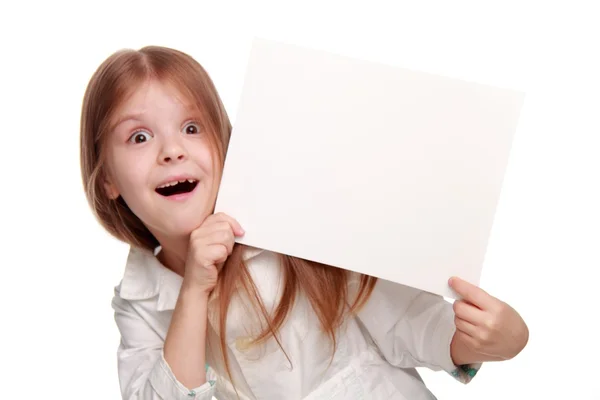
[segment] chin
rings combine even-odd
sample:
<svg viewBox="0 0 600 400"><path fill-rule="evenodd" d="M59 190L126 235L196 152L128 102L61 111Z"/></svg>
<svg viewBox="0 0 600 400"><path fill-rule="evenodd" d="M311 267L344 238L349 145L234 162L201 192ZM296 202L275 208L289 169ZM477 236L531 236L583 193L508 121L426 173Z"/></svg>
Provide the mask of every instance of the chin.
<svg viewBox="0 0 600 400"><path fill-rule="evenodd" d="M175 236L189 236L195 229L199 228L206 217L198 213L198 216L193 218L188 217L188 218L183 217L177 218L173 218L170 222L168 231L172 233Z"/></svg>

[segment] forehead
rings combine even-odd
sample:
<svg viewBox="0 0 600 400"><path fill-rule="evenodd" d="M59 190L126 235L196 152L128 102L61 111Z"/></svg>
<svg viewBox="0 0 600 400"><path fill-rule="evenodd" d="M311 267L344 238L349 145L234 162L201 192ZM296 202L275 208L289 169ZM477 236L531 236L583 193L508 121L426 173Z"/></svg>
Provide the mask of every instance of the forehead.
<svg viewBox="0 0 600 400"><path fill-rule="evenodd" d="M119 113L136 112L142 112L146 109L159 108L177 108L190 109L194 108L194 102L186 96L177 88L172 85L154 80L149 80L144 82L132 90L128 96L119 107Z"/></svg>

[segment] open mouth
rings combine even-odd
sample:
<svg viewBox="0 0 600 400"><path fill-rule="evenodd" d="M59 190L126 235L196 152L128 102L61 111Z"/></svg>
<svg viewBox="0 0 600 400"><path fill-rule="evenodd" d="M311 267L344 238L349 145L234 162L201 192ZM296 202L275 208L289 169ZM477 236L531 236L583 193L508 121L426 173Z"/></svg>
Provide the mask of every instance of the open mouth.
<svg viewBox="0 0 600 400"><path fill-rule="evenodd" d="M188 193L194 190L198 183L198 181L194 179L187 179L183 180L175 181L164 184L156 188L155 191L159 194L163 196L167 197L175 195Z"/></svg>

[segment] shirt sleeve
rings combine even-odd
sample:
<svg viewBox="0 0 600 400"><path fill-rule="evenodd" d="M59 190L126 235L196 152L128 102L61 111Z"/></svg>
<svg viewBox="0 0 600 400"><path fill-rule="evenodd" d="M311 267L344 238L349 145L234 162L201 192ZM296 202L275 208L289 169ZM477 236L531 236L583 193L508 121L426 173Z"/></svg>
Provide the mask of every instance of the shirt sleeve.
<svg viewBox="0 0 600 400"><path fill-rule="evenodd" d="M370 298L358 314L358 318L382 354L390 364L402 368L425 367L435 371L445 371L459 381L466 384L473 378L481 367L481 363L457 366L453 363L450 350L450 345L456 329L452 305L441 296L388 281L379 278Z"/></svg>
<svg viewBox="0 0 600 400"><path fill-rule="evenodd" d="M163 348L164 342L159 336L141 317L129 302L119 297L117 288L112 303L115 314L115 320L121 335L121 339L117 354L118 362L118 376L123 400L212 400L215 390L216 375L213 370L207 366L207 382L199 387L195 388L187 388L177 380L164 358Z"/></svg>

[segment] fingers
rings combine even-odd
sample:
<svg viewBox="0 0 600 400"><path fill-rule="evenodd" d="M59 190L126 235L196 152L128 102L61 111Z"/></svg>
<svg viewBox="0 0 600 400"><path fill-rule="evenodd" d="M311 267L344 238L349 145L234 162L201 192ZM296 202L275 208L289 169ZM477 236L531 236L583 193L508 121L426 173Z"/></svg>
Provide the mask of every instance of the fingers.
<svg viewBox="0 0 600 400"><path fill-rule="evenodd" d="M450 287L460 296L467 301L483 310L488 309L495 299L482 289L481 288L466 281L456 277L452 277L449 281Z"/></svg>
<svg viewBox="0 0 600 400"><path fill-rule="evenodd" d="M483 311L465 301L461 300L455 302L453 306L455 313L455 317L456 333L461 335L462 339L470 348L482 354L489 355L497 352L499 339L498 332L498 325L492 314L486 311Z"/></svg>
<svg viewBox="0 0 600 400"><path fill-rule="evenodd" d="M208 247L207 253L208 252L207 256L213 262L209 265L215 266L217 264L224 263L229 256L230 252L225 245L221 244L215 244Z"/></svg>
<svg viewBox="0 0 600 400"><path fill-rule="evenodd" d="M479 352L481 348L480 344L479 343L474 337L470 335L465 333L457 328L457 330L455 334L457 339L462 343L468 348L474 351Z"/></svg>
<svg viewBox="0 0 600 400"><path fill-rule="evenodd" d="M233 248L235 241L234 234L230 227L227 223L223 223L226 225L219 228L219 229L212 232L210 234L206 239L208 244L213 245L220 244L226 248L227 255L230 255L233 250Z"/></svg>
<svg viewBox="0 0 600 400"><path fill-rule="evenodd" d="M240 224L234 219L225 214L219 213L210 216L203 222L201 226L194 230L191 235L192 240L202 239L206 239L212 236L215 231L221 230L225 231L226 230L232 232L234 236L243 236L245 233Z"/></svg>
<svg viewBox="0 0 600 400"><path fill-rule="evenodd" d="M218 213L213 215L213 218L217 221L224 221L228 223L236 236L241 236L245 234L245 232L237 220L224 213Z"/></svg>
<svg viewBox="0 0 600 400"><path fill-rule="evenodd" d="M231 254L235 241L234 233L229 222L223 221L218 221L207 224L209 226L203 226L202 230L197 231L195 236L193 236L192 241L203 244L208 246L217 244L225 246L228 254Z"/></svg>
<svg viewBox="0 0 600 400"><path fill-rule="evenodd" d="M461 332L473 338L477 337L478 330L476 326L469 322L465 320L458 317L455 317L455 324L457 331Z"/></svg>
<svg viewBox="0 0 600 400"><path fill-rule="evenodd" d="M463 300L456 300L453 305L453 309L456 316L457 317L474 325L478 326L482 324L482 321L485 321L487 313L483 311L477 307Z"/></svg>
<svg viewBox="0 0 600 400"><path fill-rule="evenodd" d="M214 266L224 263L232 252L235 244L235 236L243 235L244 231L236 220L225 214L219 213L210 216L203 222L201 226L192 232L190 239L190 252L188 257L197 265L201 265L205 267Z"/></svg>

